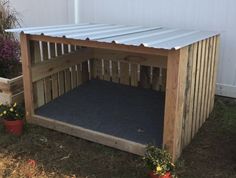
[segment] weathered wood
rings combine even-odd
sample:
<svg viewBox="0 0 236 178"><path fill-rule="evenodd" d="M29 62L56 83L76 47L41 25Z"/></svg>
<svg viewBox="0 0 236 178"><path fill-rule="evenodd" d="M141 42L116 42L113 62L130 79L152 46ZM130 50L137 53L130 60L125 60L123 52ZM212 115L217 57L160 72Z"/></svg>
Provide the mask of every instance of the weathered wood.
<svg viewBox="0 0 236 178"><path fill-rule="evenodd" d="M31 59L30 50L29 37L30 36L23 33L21 33L20 37L21 53L22 61L23 73L24 79L23 77L24 89L25 107L26 115L26 119L29 120L34 113L33 98L33 88L32 84L31 65Z"/></svg>
<svg viewBox="0 0 236 178"><path fill-rule="evenodd" d="M128 52L123 52L111 50L108 50L94 49L93 52L95 58L105 59L109 59L114 61L118 60L121 62L126 63L139 64L145 66L159 67L166 68L167 64L167 57L163 56L152 55L144 54L140 54Z"/></svg>
<svg viewBox="0 0 236 178"><path fill-rule="evenodd" d="M131 86L137 87L138 85L138 65L136 64L131 64L131 74L130 78L131 82Z"/></svg>
<svg viewBox="0 0 236 178"><path fill-rule="evenodd" d="M140 69L140 81L139 86L143 88L149 88L147 89L151 88L150 74L151 70L150 67L146 66L141 66Z"/></svg>
<svg viewBox="0 0 236 178"><path fill-rule="evenodd" d="M172 154L174 161L180 156L181 150L181 144L182 124L184 105L185 92L186 82L187 63L188 55L188 49L187 47L177 51L172 51L169 53L167 67L167 80L166 93L165 106L164 123L163 144L166 149Z"/></svg>
<svg viewBox="0 0 236 178"><path fill-rule="evenodd" d="M129 70L129 64L127 63L120 62L120 83L126 85L130 85L130 81Z"/></svg>
<svg viewBox="0 0 236 178"><path fill-rule="evenodd" d="M216 90L216 86L217 72L219 60L220 48L220 36L216 36L215 39L214 54L214 58L213 56L214 61L213 80L212 94L211 101L210 111L212 111L214 107L214 102Z"/></svg>
<svg viewBox="0 0 236 178"><path fill-rule="evenodd" d="M89 50L82 50L84 51L79 51L75 53L67 54L57 57L57 58L42 62L38 64L33 65L32 68L32 74L33 82L37 81L56 73L75 65L83 62L87 60L90 56Z"/></svg>
<svg viewBox="0 0 236 178"><path fill-rule="evenodd" d="M74 45L86 47L94 48L111 50L123 52L132 52L138 54L145 54L161 56L167 56L168 54L168 50L161 49L149 48L142 46L130 46L119 44L109 43L93 41L85 40L74 39L70 39L58 37L53 37L42 35L30 35L30 40L39 41L44 41L54 43L60 43Z"/></svg>
<svg viewBox="0 0 236 178"><path fill-rule="evenodd" d="M16 102L22 103L23 101L23 96L24 98L23 91L23 78L24 77L20 76L12 79L1 78L0 76L0 102L6 104L10 104ZM17 95L17 100L16 98Z"/></svg>
<svg viewBox="0 0 236 178"><path fill-rule="evenodd" d="M145 152L146 145L141 144L124 139L113 136L99 132L91 130L81 127L65 123L48 118L42 117L43 116L34 115L30 121L28 122L35 124L51 129L68 134L74 136L98 143L111 147L115 148L135 154L143 156Z"/></svg>

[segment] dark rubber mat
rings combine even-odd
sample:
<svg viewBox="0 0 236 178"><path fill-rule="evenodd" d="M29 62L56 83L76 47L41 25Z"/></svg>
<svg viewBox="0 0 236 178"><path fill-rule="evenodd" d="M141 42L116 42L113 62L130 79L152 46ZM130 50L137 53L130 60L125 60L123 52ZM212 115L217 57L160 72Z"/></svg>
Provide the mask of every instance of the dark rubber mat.
<svg viewBox="0 0 236 178"><path fill-rule="evenodd" d="M154 144L158 146L162 145L163 127L164 103L164 93L154 91L147 89L127 86L99 80L92 80L84 84L60 97L36 110L36 114L53 119L85 128L107 134L143 144Z"/></svg>

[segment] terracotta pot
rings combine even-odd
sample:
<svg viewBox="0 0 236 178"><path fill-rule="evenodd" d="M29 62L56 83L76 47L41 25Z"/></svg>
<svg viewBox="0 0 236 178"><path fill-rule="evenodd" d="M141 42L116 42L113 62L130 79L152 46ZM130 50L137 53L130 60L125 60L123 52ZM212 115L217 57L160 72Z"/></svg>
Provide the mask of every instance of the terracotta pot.
<svg viewBox="0 0 236 178"><path fill-rule="evenodd" d="M171 174L172 173L168 172L164 175L163 176L155 175L154 172L150 172L149 175L150 178L172 178Z"/></svg>
<svg viewBox="0 0 236 178"><path fill-rule="evenodd" d="M16 120L14 121L4 120L5 129L7 133L9 133L13 135L20 136L22 134L23 130L23 120Z"/></svg>

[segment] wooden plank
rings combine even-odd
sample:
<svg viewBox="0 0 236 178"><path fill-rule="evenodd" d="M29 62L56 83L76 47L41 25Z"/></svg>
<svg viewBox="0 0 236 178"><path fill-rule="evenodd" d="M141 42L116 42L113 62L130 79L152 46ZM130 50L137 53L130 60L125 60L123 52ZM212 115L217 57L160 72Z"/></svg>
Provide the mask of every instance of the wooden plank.
<svg viewBox="0 0 236 178"><path fill-rule="evenodd" d="M24 79L23 77L24 89L25 107L26 115L26 119L29 120L34 113L33 91L32 79L31 70L31 62L32 64L30 52L29 35L22 33L20 35L21 54L22 60L23 73Z"/></svg>
<svg viewBox="0 0 236 178"><path fill-rule="evenodd" d="M190 55L192 62L191 61L190 66L192 63L191 69L190 80L191 78L191 83L189 83L190 87L190 97L189 101L188 112L186 113L186 117L188 121L186 130L187 134L187 136L185 138L185 145L188 145L190 142L192 138L192 133L194 120L194 110L195 106L194 105L196 98L195 99L196 85L196 79L197 61L198 43L194 43L196 44L193 44L193 47L191 52Z"/></svg>
<svg viewBox="0 0 236 178"><path fill-rule="evenodd" d="M77 86L77 75L76 66L72 66L71 69L71 79L72 89L76 88Z"/></svg>
<svg viewBox="0 0 236 178"><path fill-rule="evenodd" d="M188 51L188 47L187 47L177 51L171 51L168 56L167 73L167 83L166 92L165 105L164 126L163 141L163 145L172 155L174 161L180 156L181 152L181 142L182 126L182 122L184 106L185 91L186 83L187 67Z"/></svg>
<svg viewBox="0 0 236 178"><path fill-rule="evenodd" d="M88 40L70 39L58 37L53 37L41 35L30 35L30 40L39 41L45 41L53 43L59 43L68 44L86 47L96 48L103 49L107 49L116 51L131 52L141 54L150 54L159 56L159 55L163 56L167 56L168 54L168 50L161 49L149 48L142 46L131 46L119 44L110 43L100 42Z"/></svg>
<svg viewBox="0 0 236 178"><path fill-rule="evenodd" d="M153 73L152 88L153 90L160 91L161 86L160 85L160 68L154 67L153 69Z"/></svg>
<svg viewBox="0 0 236 178"><path fill-rule="evenodd" d="M58 82L59 96L63 95L65 92L65 75L64 71L62 71L58 73Z"/></svg>
<svg viewBox="0 0 236 178"><path fill-rule="evenodd" d="M109 60L104 60L104 80L109 81L111 80L110 69Z"/></svg>
<svg viewBox="0 0 236 178"><path fill-rule="evenodd" d="M215 45L214 50L215 48L214 57L214 68L213 73L214 71L213 80L212 96L211 101L211 110L209 111L212 111L214 107L215 94L216 90L216 81L217 77L218 65L219 61L220 45L220 37L219 35L214 38L216 38Z"/></svg>
<svg viewBox="0 0 236 178"><path fill-rule="evenodd" d="M130 81L129 70L129 64L127 63L120 62L120 83L126 85L130 85Z"/></svg>
<svg viewBox="0 0 236 178"><path fill-rule="evenodd" d="M77 74L77 83L76 81L77 85L78 86L82 84L82 66L81 65L83 64L78 64L77 67L77 72L76 70Z"/></svg>
<svg viewBox="0 0 236 178"><path fill-rule="evenodd" d="M203 51L204 51L202 55L202 75L201 82L202 84L200 93L201 93L200 111L199 126L200 129L203 124L205 112L204 106L205 102L205 85L206 73L207 63L206 65L207 60L206 57L208 53L206 52L208 52L207 48L208 44L208 40L204 40L205 44Z"/></svg>
<svg viewBox="0 0 236 178"><path fill-rule="evenodd" d="M82 83L84 83L88 81L89 81L89 76L88 65L88 61L86 61L81 64L82 66Z"/></svg>
<svg viewBox="0 0 236 178"><path fill-rule="evenodd" d="M53 75L52 74L51 80L52 78L52 99L56 99L59 95L59 91L58 80L58 73Z"/></svg>
<svg viewBox="0 0 236 178"><path fill-rule="evenodd" d="M135 154L143 156L145 152L146 145L141 144L124 139L113 136L99 132L87 129L82 127L69 124L40 116L36 115L34 115L30 121L30 123L36 124L41 126L61 132L77 137L101 144L118 149L129 152Z"/></svg>
<svg viewBox="0 0 236 178"><path fill-rule="evenodd" d="M202 120L202 124L206 121L207 117L207 101L208 93L209 87L208 89L209 77L209 73L210 65L209 61L210 61L209 57L210 51L210 39L207 39L206 51L205 60L205 64L204 79L204 86L203 101L204 99L203 104L203 111Z"/></svg>
<svg viewBox="0 0 236 178"><path fill-rule="evenodd" d="M114 61L118 60L121 62L127 63L138 64L142 65L147 66L159 67L166 68L167 64L167 57L163 56L151 55L144 54L140 54L128 52L111 50L98 49L94 49L93 53L95 58L105 59L109 59Z"/></svg>
<svg viewBox="0 0 236 178"><path fill-rule="evenodd" d="M211 99L212 93L213 84L212 86L213 81L214 71L214 55L215 47L214 49L215 44L214 46L215 42L215 37L213 37L211 38L211 42L210 49L211 47L210 53L209 60L210 58L209 71L210 72L209 79L209 92L207 106L207 108L208 118L210 115L211 110L210 112Z"/></svg>
<svg viewBox="0 0 236 178"><path fill-rule="evenodd" d="M200 42L198 42L197 60L196 65L197 66L196 69L195 86L195 88L194 103L193 114L193 118L192 131L192 135L191 133L192 138L194 137L197 131L197 127L196 124L197 126L198 116L198 109L200 106L199 107L198 102L200 95L199 91L200 75L201 59L202 47L203 45L202 41Z"/></svg>
<svg viewBox="0 0 236 178"><path fill-rule="evenodd" d="M118 65L118 61L112 61L112 82L117 83L119 83L119 72Z"/></svg>
<svg viewBox="0 0 236 178"><path fill-rule="evenodd" d="M138 65L136 64L131 64L131 74L130 78L131 82L131 86L137 87L138 85Z"/></svg>
<svg viewBox="0 0 236 178"><path fill-rule="evenodd" d="M64 76L65 82L64 80L65 86L65 92L69 92L72 88L71 83L71 73L69 69L65 69L64 72Z"/></svg>
<svg viewBox="0 0 236 178"><path fill-rule="evenodd" d="M195 133L197 133L197 132L201 126L200 123L201 125L201 120L202 106L201 108L202 104L202 99L203 83L203 74L204 64L204 60L205 50L206 42L204 39L202 42L202 48L199 60L200 60L200 64L199 77L199 86L198 84L199 90L198 89L199 94L198 99L197 105L198 103L197 117L195 121L196 121L196 126L195 124L196 128Z"/></svg>
<svg viewBox="0 0 236 178"><path fill-rule="evenodd" d="M52 81L51 77L48 77L44 79L44 88L45 98L45 102L48 103L52 100Z"/></svg>
<svg viewBox="0 0 236 178"><path fill-rule="evenodd" d="M41 62L43 63L36 64L32 66L32 72L33 82L37 81L61 71L65 69L80 63L87 60L90 54L89 55L89 50L83 50L75 53L67 54L58 57L47 61Z"/></svg>
<svg viewBox="0 0 236 178"><path fill-rule="evenodd" d="M140 81L139 86L143 88L149 88L147 89L151 88L150 78L150 74L151 70L150 67L146 66L141 66L140 69Z"/></svg>
<svg viewBox="0 0 236 178"><path fill-rule="evenodd" d="M162 68L162 73L160 78L161 84L160 82L161 90L161 91L165 91L166 90L166 86L167 74L167 69L166 68Z"/></svg>
<svg viewBox="0 0 236 178"><path fill-rule="evenodd" d="M102 60L100 59L94 59L93 65L93 69L94 73L93 71L94 75L94 78L98 79L103 80L102 64Z"/></svg>

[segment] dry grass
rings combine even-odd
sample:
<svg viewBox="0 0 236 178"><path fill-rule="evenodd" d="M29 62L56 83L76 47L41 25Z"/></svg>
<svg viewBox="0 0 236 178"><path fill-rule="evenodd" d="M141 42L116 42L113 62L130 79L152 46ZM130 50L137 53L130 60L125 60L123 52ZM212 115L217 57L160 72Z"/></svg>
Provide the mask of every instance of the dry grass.
<svg viewBox="0 0 236 178"><path fill-rule="evenodd" d="M146 174L146 170L140 157L110 148L73 137L33 125L28 125L23 136L19 138L4 134L3 128L0 128L0 177L67 177L90 178L145 178ZM213 177L226 178L236 177L236 104L235 100L223 99L217 99L217 104L211 117L206 123L192 142L184 151L183 155L178 162L178 177L189 178Z"/></svg>

